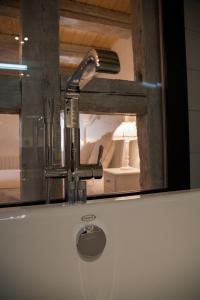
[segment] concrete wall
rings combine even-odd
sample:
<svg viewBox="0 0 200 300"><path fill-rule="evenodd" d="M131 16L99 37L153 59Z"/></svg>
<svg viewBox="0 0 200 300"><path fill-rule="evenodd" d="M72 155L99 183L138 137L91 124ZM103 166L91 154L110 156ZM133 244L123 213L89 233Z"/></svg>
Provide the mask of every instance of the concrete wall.
<svg viewBox="0 0 200 300"><path fill-rule="evenodd" d="M188 86L189 115L190 144L190 158L191 180L191 187L194 188L200 187L200 0L185 0L185 23L186 45L187 68Z"/></svg>

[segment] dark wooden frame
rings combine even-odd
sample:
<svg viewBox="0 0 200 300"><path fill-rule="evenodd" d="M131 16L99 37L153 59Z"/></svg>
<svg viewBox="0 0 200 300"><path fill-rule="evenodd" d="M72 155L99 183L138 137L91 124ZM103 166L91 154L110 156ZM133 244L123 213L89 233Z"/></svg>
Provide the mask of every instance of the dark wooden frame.
<svg viewBox="0 0 200 300"><path fill-rule="evenodd" d="M188 109L187 80L186 55L185 40L184 11L184 1L182 0L173 1L165 0L161 0L161 7L163 34L164 64L165 101L166 133L166 141L167 179L167 186L169 191L186 189L190 189L190 167L189 144L189 132Z"/></svg>

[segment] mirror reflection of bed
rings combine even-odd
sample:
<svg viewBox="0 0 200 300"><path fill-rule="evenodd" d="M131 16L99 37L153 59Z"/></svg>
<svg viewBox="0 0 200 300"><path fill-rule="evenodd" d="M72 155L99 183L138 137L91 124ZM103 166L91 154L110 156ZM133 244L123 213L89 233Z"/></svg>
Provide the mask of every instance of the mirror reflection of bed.
<svg viewBox="0 0 200 300"><path fill-rule="evenodd" d="M18 201L20 198L20 181L19 158L19 115L15 114L0 114L0 199L1 203L5 202L5 203Z"/></svg>
<svg viewBox="0 0 200 300"><path fill-rule="evenodd" d="M114 137L114 133L124 121L135 123L135 117L131 116L102 114L82 114L80 116L81 149L81 163L96 163L97 159L99 145L103 145L104 149L102 162L104 170L104 175L102 179L96 180L88 180L87 187L88 195L97 195L102 194L137 190L140 188L139 183L139 167L140 163L139 158L137 138L129 138L129 168L123 167L124 163L124 150L125 142L122 138ZM20 181L19 158L19 116L12 114L0 114L0 146L0 196L1 202L14 202L20 200Z"/></svg>
<svg viewBox="0 0 200 300"><path fill-rule="evenodd" d="M135 191L140 189L139 180L139 176L140 172L139 167L140 163L139 156L137 138L137 131L135 135L132 130L131 132L129 127L127 130L126 124L130 126L135 125L135 116L128 116L116 114L85 114L81 113L80 116L80 127L81 149L81 158L80 156L81 163L85 164L96 163L97 159L99 145L103 145L104 149L102 163L104 171L104 175L102 179L95 180L93 179L87 181L87 189L88 195L94 195L118 192ZM124 132L120 131L122 123L126 127ZM116 133L118 129L122 136L118 138ZM125 151L128 152L128 163L124 161L127 159ZM129 137L126 136L128 131ZM124 149L127 145L128 149Z"/></svg>
<svg viewBox="0 0 200 300"><path fill-rule="evenodd" d="M20 170L18 169L1 169L0 172L0 196L1 202L5 202L6 203L10 201L13 202L20 200Z"/></svg>

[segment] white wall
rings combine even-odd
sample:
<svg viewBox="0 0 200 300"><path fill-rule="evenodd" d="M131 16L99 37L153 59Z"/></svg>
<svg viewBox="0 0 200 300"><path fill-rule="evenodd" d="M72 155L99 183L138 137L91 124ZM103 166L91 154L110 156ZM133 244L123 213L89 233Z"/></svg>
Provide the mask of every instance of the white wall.
<svg viewBox="0 0 200 300"><path fill-rule="evenodd" d="M124 117L123 115L108 115L110 114L105 115L101 114L100 116L99 114L99 119L96 119L91 125L87 126L87 142L92 142L96 141L106 134L106 133L113 132L117 127L123 121ZM91 115L84 114L80 114L80 136L83 141L84 139L84 128L88 122L87 117Z"/></svg>
<svg viewBox="0 0 200 300"><path fill-rule="evenodd" d="M200 0L185 0L185 23L186 45L187 66L188 88L189 114L190 145L190 160L191 182L191 187L193 188L200 187Z"/></svg>
<svg viewBox="0 0 200 300"><path fill-rule="evenodd" d="M118 79L128 80L133 81L134 79L134 75L133 56L132 43L132 39L131 37L128 39L121 39L116 42L113 46L112 50L117 52L117 53L119 57L121 70L120 71L116 76L115 78Z"/></svg>

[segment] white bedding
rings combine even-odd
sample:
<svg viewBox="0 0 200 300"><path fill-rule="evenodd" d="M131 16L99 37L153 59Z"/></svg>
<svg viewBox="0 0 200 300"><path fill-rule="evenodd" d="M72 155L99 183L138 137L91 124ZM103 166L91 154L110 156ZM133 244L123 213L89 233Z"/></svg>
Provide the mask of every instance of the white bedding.
<svg viewBox="0 0 200 300"><path fill-rule="evenodd" d="M6 170L0 170L0 186L1 190L2 188L7 189L20 188L20 170L14 169L8 169Z"/></svg>
<svg viewBox="0 0 200 300"><path fill-rule="evenodd" d="M19 199L20 195L20 170L14 169L9 169L5 170L0 170L0 202L8 201L11 200L15 199ZM92 179L87 181L87 190L89 195L100 194L104 193L103 192L104 186L103 179L95 180Z"/></svg>
<svg viewBox="0 0 200 300"><path fill-rule="evenodd" d="M4 170L0 170L0 203L16 202L16 201L20 200L20 170L16 169L8 169Z"/></svg>
<svg viewBox="0 0 200 300"><path fill-rule="evenodd" d="M103 178L101 179L93 179L87 180L87 195L96 195L103 194L104 192L104 180Z"/></svg>

